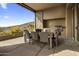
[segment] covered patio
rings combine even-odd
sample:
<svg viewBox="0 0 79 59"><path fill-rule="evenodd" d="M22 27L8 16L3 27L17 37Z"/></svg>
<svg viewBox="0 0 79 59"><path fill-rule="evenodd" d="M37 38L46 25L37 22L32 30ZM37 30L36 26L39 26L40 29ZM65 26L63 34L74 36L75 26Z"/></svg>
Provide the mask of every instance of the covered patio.
<svg viewBox="0 0 79 59"><path fill-rule="evenodd" d="M62 3L64 4L58 3L59 4L54 3L56 4L52 3L44 3L46 4L39 3L35 4L31 3L19 3L17 4L32 11L35 13L35 29L48 29L51 31L49 32L54 32L55 27L53 26L57 25L61 25L65 26L65 28L63 32L62 33L61 38L63 39L60 39L61 43L60 45L49 50L47 45L45 44L40 45L43 47L40 47L36 44L31 45L27 44L24 43L24 38L22 37L17 38L9 40L1 41L0 42L0 55L11 56L73 56L71 55L78 56L79 54L79 49L78 45L79 47L78 36L78 21L77 23L78 19L78 4L70 4Z"/></svg>

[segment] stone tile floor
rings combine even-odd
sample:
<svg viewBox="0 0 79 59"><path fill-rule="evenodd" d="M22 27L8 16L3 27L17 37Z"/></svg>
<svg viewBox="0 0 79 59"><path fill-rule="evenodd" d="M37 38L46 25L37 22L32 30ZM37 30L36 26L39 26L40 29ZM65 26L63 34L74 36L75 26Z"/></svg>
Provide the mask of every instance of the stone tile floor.
<svg viewBox="0 0 79 59"><path fill-rule="evenodd" d="M49 50L47 45L43 45L42 43L42 48L40 48L40 46L36 44L31 45L27 44L24 43L23 37L18 37L20 38L10 39L11 40L0 41L0 55L3 56L79 56L79 42L77 42L73 40L64 40L59 46L55 47L54 48Z"/></svg>

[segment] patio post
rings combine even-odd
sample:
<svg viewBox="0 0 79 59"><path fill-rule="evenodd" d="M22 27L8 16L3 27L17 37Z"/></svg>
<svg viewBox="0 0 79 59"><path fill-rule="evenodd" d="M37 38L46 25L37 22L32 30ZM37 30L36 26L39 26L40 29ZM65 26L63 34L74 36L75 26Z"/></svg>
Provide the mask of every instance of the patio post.
<svg viewBox="0 0 79 59"><path fill-rule="evenodd" d="M76 42L77 40L78 35L77 37L77 31L78 23L77 22L78 18L76 17L78 17L77 12L78 11L77 8L77 4L75 2L75 8L74 12L75 16L74 14L75 22L75 38Z"/></svg>

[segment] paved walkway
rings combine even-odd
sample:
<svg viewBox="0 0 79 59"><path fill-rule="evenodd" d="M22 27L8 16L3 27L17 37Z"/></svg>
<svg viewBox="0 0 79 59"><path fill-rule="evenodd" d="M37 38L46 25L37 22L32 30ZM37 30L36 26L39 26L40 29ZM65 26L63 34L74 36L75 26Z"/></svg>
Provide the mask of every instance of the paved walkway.
<svg viewBox="0 0 79 59"><path fill-rule="evenodd" d="M54 48L50 50L48 50L48 46L46 45L42 45L42 48L38 47L40 46L36 44L31 45L27 44L24 43L23 37L19 37L19 38L7 40L5 41L0 41L0 55L14 56L79 56L79 43L72 40L67 40L63 41L63 43L59 45L59 46Z"/></svg>

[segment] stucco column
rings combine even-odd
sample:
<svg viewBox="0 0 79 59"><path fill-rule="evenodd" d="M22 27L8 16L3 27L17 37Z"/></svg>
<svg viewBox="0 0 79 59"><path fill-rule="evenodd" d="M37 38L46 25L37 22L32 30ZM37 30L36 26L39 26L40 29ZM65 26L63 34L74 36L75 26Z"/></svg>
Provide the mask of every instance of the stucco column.
<svg viewBox="0 0 79 59"><path fill-rule="evenodd" d="M77 9L77 4L75 4L75 8L74 12L75 16L74 14L75 22L75 39L77 42L77 26L78 28L77 21L78 16L77 13L78 10Z"/></svg>
<svg viewBox="0 0 79 59"><path fill-rule="evenodd" d="M66 31L66 40L67 38L67 12L68 4L66 4L66 8L65 19L66 19L65 21L66 29L65 27Z"/></svg>
<svg viewBox="0 0 79 59"><path fill-rule="evenodd" d="M66 7L66 39L72 39L72 33L73 35L72 30L72 7L71 9L70 4L67 4Z"/></svg>

